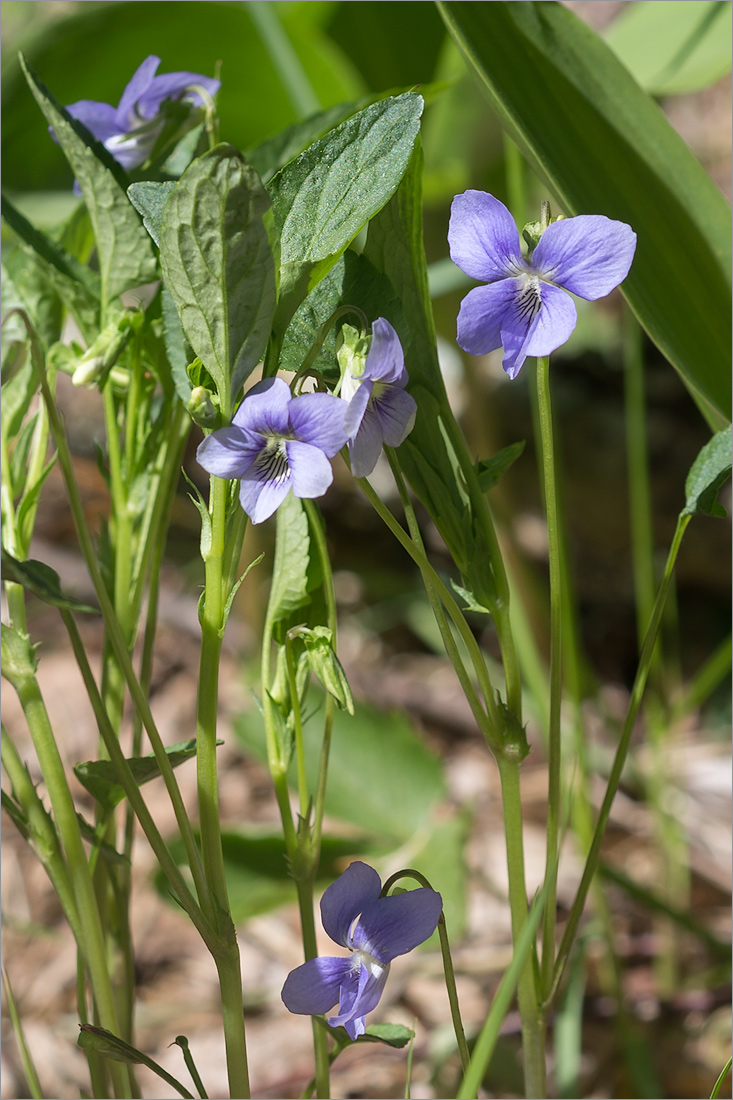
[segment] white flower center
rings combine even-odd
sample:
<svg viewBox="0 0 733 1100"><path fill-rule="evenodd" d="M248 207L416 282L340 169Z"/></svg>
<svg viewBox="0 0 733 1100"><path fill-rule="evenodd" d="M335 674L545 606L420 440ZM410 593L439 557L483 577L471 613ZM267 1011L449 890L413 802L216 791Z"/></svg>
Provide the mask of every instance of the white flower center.
<svg viewBox="0 0 733 1100"><path fill-rule="evenodd" d="M537 274L523 273L519 278L520 287L516 302L519 315L528 322L532 321L541 308L542 304L540 285L541 280Z"/></svg>
<svg viewBox="0 0 733 1100"><path fill-rule="evenodd" d="M286 449L286 438L275 434L267 434L265 438L266 442L255 463L258 470L264 473L267 480L277 485L289 478L290 472Z"/></svg>

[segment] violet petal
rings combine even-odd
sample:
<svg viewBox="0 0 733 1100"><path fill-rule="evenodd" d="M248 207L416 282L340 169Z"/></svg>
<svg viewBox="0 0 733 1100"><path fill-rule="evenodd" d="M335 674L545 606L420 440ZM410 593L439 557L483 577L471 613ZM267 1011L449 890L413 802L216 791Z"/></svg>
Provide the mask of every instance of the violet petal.
<svg viewBox="0 0 733 1100"><path fill-rule="evenodd" d="M160 58L152 54L144 60L133 75L122 95L117 108L117 120L120 132L127 132L137 121L135 113L135 109L137 102L149 88L154 78L160 62Z"/></svg>
<svg viewBox="0 0 733 1100"><path fill-rule="evenodd" d="M291 487L291 475L286 461L279 477L273 477L271 456L264 457L261 453L257 461L252 464L244 474L240 483L239 499L242 507L254 524L261 523L273 514L287 495Z"/></svg>
<svg viewBox="0 0 733 1100"><path fill-rule="evenodd" d="M404 390L389 385L381 394L374 399L373 404L381 425L384 443L389 446L396 447L401 445L413 429L417 412L417 405L413 397Z"/></svg>
<svg viewBox="0 0 733 1100"><path fill-rule="evenodd" d="M333 472L330 462L322 450L315 446L295 440L289 440L285 444L290 470L292 488L296 497L312 499L324 495L333 480Z"/></svg>
<svg viewBox="0 0 733 1100"><path fill-rule="evenodd" d="M251 388L245 396L231 422L237 427L260 434L288 435L290 431L290 422L288 412L291 401L291 392L286 382L279 378L269 378L261 381Z"/></svg>
<svg viewBox="0 0 733 1100"><path fill-rule="evenodd" d="M367 903L378 898L381 888L381 881L376 870L360 861L353 861L336 881L327 888L322 897L320 905L323 927L332 940L346 947L350 947L349 935L353 922Z"/></svg>
<svg viewBox="0 0 733 1100"><path fill-rule="evenodd" d="M308 960L289 974L284 984L281 995L284 1003L289 1010L294 1013L313 1015L325 1013L339 1002L339 991L352 966L352 958L348 957L321 957Z"/></svg>
<svg viewBox="0 0 733 1100"><path fill-rule="evenodd" d="M435 931L442 909L442 899L440 894L428 888L421 888L404 893L380 898L364 906L352 937L354 947L370 954L382 964L388 963L397 956L408 952L426 940Z"/></svg>
<svg viewBox="0 0 733 1100"><path fill-rule="evenodd" d="M370 404L366 409L357 433L355 437L349 444L349 455L352 473L354 477L367 477L372 473L376 465L383 446L383 431L381 422L374 405Z"/></svg>
<svg viewBox="0 0 733 1100"><path fill-rule="evenodd" d="M397 332L385 318L377 318L372 325L372 340L367 357L363 377L388 383L406 385L407 377L404 364L404 353Z"/></svg>
<svg viewBox="0 0 733 1100"><path fill-rule="evenodd" d="M344 403L338 398L330 394L320 393L300 395L292 400L289 410L289 418L293 433L302 441L317 447L329 457L333 457L345 444L347 439L344 423L345 410Z"/></svg>
<svg viewBox="0 0 733 1100"><path fill-rule="evenodd" d="M355 1040L365 1032L365 1016L376 1007L381 997L389 971L389 965L384 966L362 959L358 974L353 971L346 978L342 984L339 995L339 1013L328 1018L328 1024L334 1027L344 1026L351 1039Z"/></svg>
<svg viewBox="0 0 733 1100"><path fill-rule="evenodd" d="M487 286L477 287L470 291L461 303L457 325L457 342L466 351L475 355L485 354L499 348L502 342L501 333L504 314L511 308L515 301L518 293L519 279L503 279Z"/></svg>
<svg viewBox="0 0 733 1100"><path fill-rule="evenodd" d="M235 427L226 427L212 433L204 439L197 449L197 462L210 474L225 479L239 479L256 458L260 448L253 445L244 432Z"/></svg>
<svg viewBox="0 0 733 1100"><path fill-rule="evenodd" d="M492 282L513 276L526 268L526 262L522 259L519 232L510 213L504 204L488 193L474 190L469 190L455 197L452 204L448 236L451 258L456 265L473 278L488 282Z"/></svg>
<svg viewBox="0 0 733 1100"><path fill-rule="evenodd" d="M600 215L581 215L552 223L543 234L532 256L532 267L546 279L588 300L595 300L606 295L623 281L628 273L634 256L637 237L629 225Z"/></svg>

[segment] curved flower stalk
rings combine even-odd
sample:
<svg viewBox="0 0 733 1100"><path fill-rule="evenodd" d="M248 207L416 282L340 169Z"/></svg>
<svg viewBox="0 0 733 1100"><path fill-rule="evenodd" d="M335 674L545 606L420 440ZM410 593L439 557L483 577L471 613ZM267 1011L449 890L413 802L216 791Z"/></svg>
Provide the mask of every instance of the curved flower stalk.
<svg viewBox="0 0 733 1100"><path fill-rule="evenodd" d="M290 973L283 987L282 998L289 1011L300 1014L317 1015L326 1012L338 1002L339 1012L327 1019L332 1027L343 1026L353 1041L365 1032L365 1016L376 1007L381 997L392 959L410 951L426 940L436 928L442 909L442 895L425 887L388 897L380 897L381 882L376 870L357 860L325 892L321 901L322 924L332 940L349 949L351 955L343 957L321 957L310 959Z"/></svg>
<svg viewBox="0 0 733 1100"><path fill-rule="evenodd" d="M126 87L116 108L106 103L88 100L80 100L66 108L69 114L80 121L106 148L126 171L140 166L148 159L165 124L165 116L161 109L165 101L186 99L196 106L205 104L197 86L213 97L220 88L220 81L198 74L185 71L155 75L161 59L152 54L143 61Z"/></svg>
<svg viewBox="0 0 733 1100"><path fill-rule="evenodd" d="M515 378L527 356L548 356L568 339L577 321L575 305L565 290L588 300L600 299L621 283L628 273L636 248L636 235L627 224L599 215L584 215L553 221L542 234L538 244L526 259L521 253L519 232L507 207L489 193L471 190L454 197L448 234L451 258L465 273L488 284L471 290L463 301L459 312L457 341L462 348L472 354L485 354L500 347L504 349L503 367L511 379Z"/></svg>
<svg viewBox="0 0 733 1100"><path fill-rule="evenodd" d="M384 444L395 448L403 442L414 426L417 410L416 401L404 390L409 378L404 363L404 353L398 336L392 325L383 318L377 318L372 327L372 341L365 361L358 355L350 356L344 371L340 394L347 403L345 426L349 441L349 453L352 471L355 477L365 477L372 473Z"/></svg>
<svg viewBox="0 0 733 1100"><path fill-rule="evenodd" d="M223 479L241 479L239 495L241 506L255 525L271 516L292 489L294 495L303 498L315 498L323 495L332 482L333 472L329 461L346 443L343 402L329 394L318 393L306 394L293 398L288 385L281 378L269 378L255 385L244 398L229 427L219 429L205 438L197 450L197 460L207 472Z"/></svg>

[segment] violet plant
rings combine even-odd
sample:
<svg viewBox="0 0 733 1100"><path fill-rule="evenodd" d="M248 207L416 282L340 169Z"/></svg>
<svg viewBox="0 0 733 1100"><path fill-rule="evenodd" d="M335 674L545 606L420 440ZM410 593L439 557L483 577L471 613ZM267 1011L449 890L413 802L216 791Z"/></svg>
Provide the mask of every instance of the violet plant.
<svg viewBox="0 0 733 1100"><path fill-rule="evenodd" d="M694 513L721 514L714 496L730 470L729 430L716 433L693 467L665 571L649 613L631 700L576 896L561 938L556 931L556 888L564 796L561 742L564 595L548 357L570 337L577 315L568 291L593 302L611 292L633 271L637 234L626 222L599 212L551 219L549 202L524 230L527 255L508 207L491 195L474 189L455 197L448 236L452 259L466 274L487 284L468 291L457 320L457 343L475 355L503 348L503 367L512 380L528 359L536 361L542 475L549 541L550 647L546 874L543 889L530 907L526 889L520 771L529 750L523 714L523 682L510 613L511 588L485 489L487 468L474 464L448 401L437 359L420 231L422 97L413 92L385 97L314 133L305 126L298 155L265 144L259 174L237 148L216 141L216 79L185 72L156 75L159 59L150 56L133 75L116 108L85 99L63 110L26 67L28 84L78 182L96 244L96 270L34 228L8 203L5 217L63 307L55 321L20 294L5 316L14 340L7 362L10 410L3 418L3 543L8 620L3 626L3 673L20 698L50 800L50 816L11 737L3 733L4 808L40 856L75 938L79 961L78 1010L93 1096L140 1096L133 1066L143 1061L184 1097L189 1090L135 1047L134 953L129 930L134 825L141 825L171 893L201 936L217 968L230 1097L251 1096L239 950L222 848L217 743L221 647L235 594L254 561L241 570L247 528L274 517L275 549L260 655L259 708L287 863L298 903L305 961L290 973L281 992L285 1010L313 1017L314 1081L303 1095L330 1096L330 1065L347 1045L381 1037L366 1019L379 1006L392 960L420 946L438 929L462 1078L456 1096L475 1096L514 989L521 1014L526 1096L547 1096L547 1026L598 864L600 847L642 699L682 536ZM353 696L339 658L333 569L319 500L330 490L339 451L364 495L420 572L440 636L501 780L514 957L471 1054L464 1036L439 883L407 868L382 885L376 869L354 860L319 899L324 930L350 955L319 956L314 918L335 710L354 714ZM201 638L195 742L164 747L149 700L163 546L183 453L193 423L205 433L195 455L210 479L208 496L194 488L205 582L199 606ZM93 827L82 827L37 681L35 649L26 625L26 591L58 607L100 728L100 758L77 773L97 804ZM76 621L88 609L63 592L49 567L29 559L30 541L52 442L105 629L102 673L95 678ZM110 515L103 539L94 540L87 523L54 390L58 371L99 390L104 408ZM144 736L153 751L144 776L162 775L181 837L186 870L175 861L141 793ZM444 539L458 578L452 591L431 562L414 504L418 500ZM384 454L406 518L404 527L368 480ZM493 618L500 662L489 662L460 602ZM316 759L303 733L312 681L325 692ZM193 816L184 805L174 769L193 757L197 767L197 807ZM176 145L206 109L205 149ZM178 179L156 179L156 166L175 163L187 149L190 162ZM62 311L74 319L82 344L70 343L60 327ZM131 752L122 739L127 699L134 713ZM190 1051L184 1056L200 1096L207 1095ZM418 880L418 889L389 893L402 876ZM396 1027L392 1045L407 1044L413 1033ZM150 178L131 184L126 169ZM366 245L351 247L366 226Z"/></svg>

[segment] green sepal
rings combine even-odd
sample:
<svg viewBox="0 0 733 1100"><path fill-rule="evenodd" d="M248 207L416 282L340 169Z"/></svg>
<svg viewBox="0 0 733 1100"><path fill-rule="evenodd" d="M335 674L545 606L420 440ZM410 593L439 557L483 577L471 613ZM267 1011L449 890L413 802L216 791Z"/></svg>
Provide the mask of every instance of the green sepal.
<svg viewBox="0 0 733 1100"><path fill-rule="evenodd" d="M0 666L4 677L18 690L22 684L35 677L38 661L35 655L36 645L31 645L30 640L27 635L20 633L3 622L0 626L0 649L1 655Z"/></svg>
<svg viewBox="0 0 733 1100"><path fill-rule="evenodd" d="M303 639L308 663L311 671L330 695L334 698L339 708L354 715L354 700L344 670L333 648L333 632L325 626L310 627L297 627L290 634Z"/></svg>

